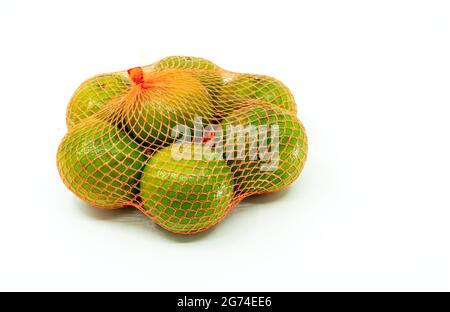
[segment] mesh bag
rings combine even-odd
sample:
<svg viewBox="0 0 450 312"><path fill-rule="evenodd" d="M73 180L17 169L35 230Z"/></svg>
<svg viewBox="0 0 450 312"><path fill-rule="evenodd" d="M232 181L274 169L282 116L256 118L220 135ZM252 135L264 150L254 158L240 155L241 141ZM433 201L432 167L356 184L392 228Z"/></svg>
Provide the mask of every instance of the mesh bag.
<svg viewBox="0 0 450 312"><path fill-rule="evenodd" d="M292 183L302 171L307 156L307 139L303 125L296 116L297 110L293 96L286 86L274 78L262 75L242 74L224 70L208 60L192 57L172 56L147 66L92 77L81 84L72 97L67 109L67 133L60 144L57 155L58 170L65 185L82 200L96 207L111 209L133 206L138 209L162 227L174 233L191 234L203 231L213 226L223 218L243 199L248 196L276 191Z"/></svg>

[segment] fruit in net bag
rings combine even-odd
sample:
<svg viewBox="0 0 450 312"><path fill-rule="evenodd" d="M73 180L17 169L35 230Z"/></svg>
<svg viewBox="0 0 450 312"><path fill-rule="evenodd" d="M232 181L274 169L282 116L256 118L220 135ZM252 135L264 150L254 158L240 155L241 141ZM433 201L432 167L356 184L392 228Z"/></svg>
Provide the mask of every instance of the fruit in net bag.
<svg viewBox="0 0 450 312"><path fill-rule="evenodd" d="M209 123L213 114L213 109L210 97L205 87L194 77L190 73L180 69L169 69L156 72L142 72L142 69L137 68L130 71L132 78L135 83L130 93L121 105L123 110L122 115L126 126L133 134L136 139L144 144L149 145L153 148L164 146L174 141L172 129L178 125L186 125L192 128L196 117L201 117L205 123Z"/></svg>
<svg viewBox="0 0 450 312"><path fill-rule="evenodd" d="M80 198L97 207L104 208L120 208L133 202L138 192L138 183L141 171L144 166L146 159L142 149L128 136L122 131L105 121L92 118L88 118L73 128L64 138L59 147L57 155L57 163L60 174L66 186Z"/></svg>
<svg viewBox="0 0 450 312"><path fill-rule="evenodd" d="M223 121L222 126L225 140L229 140L226 145L226 157L235 177L236 191L237 196L246 196L254 194L276 191L292 183L298 176L303 168L307 152L307 139L304 127L296 116L285 110L270 104L248 102L246 106L234 112ZM228 126L238 126L234 131ZM232 159L229 158L232 153Z"/></svg>
<svg viewBox="0 0 450 312"><path fill-rule="evenodd" d="M90 78L82 83L77 89L70 100L67 110L66 119L67 126L69 129L83 120L97 113L107 104L114 100L119 98L127 93L131 86L131 80L124 74L113 73L100 75Z"/></svg>
<svg viewBox="0 0 450 312"><path fill-rule="evenodd" d="M173 159L171 145L155 153L147 164L144 170L140 187L143 206L143 211L158 224L172 232L181 233L193 233L205 230L215 224L226 215L231 206L233 195L233 174L225 161L214 159L195 159L193 149L190 144L186 144L183 148L189 148L190 159Z"/></svg>
<svg viewBox="0 0 450 312"><path fill-rule="evenodd" d="M235 73L223 69L206 59L182 56L171 56L147 66L96 76L83 82L73 95L67 109L68 132L60 144L57 154L57 165L60 176L67 187L80 198L93 206L110 209L131 206L137 208L156 223L173 233L194 234L211 228L221 220L243 199L252 195L276 191L290 184L299 176L305 163L308 146L304 127L296 116L296 104L288 88L278 80L267 76ZM207 150L212 147L216 149L212 156ZM203 128L211 124L212 131Z"/></svg>

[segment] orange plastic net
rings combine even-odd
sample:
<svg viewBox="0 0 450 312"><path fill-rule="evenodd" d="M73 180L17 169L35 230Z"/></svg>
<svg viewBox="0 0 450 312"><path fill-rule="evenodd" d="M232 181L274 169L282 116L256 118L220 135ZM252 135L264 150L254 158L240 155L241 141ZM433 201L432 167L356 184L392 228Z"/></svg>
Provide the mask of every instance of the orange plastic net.
<svg viewBox="0 0 450 312"><path fill-rule="evenodd" d="M65 185L81 199L96 207L112 209L130 206L136 207L162 227L174 233L191 234L203 231L213 226L224 217L244 198L253 195L276 191L292 183L302 171L307 156L307 139L304 127L297 117L297 108L292 94L284 84L272 77L226 71L206 59L194 57L172 56L147 66L92 77L81 84L72 97L67 109L67 133L60 144L57 155L57 167Z"/></svg>

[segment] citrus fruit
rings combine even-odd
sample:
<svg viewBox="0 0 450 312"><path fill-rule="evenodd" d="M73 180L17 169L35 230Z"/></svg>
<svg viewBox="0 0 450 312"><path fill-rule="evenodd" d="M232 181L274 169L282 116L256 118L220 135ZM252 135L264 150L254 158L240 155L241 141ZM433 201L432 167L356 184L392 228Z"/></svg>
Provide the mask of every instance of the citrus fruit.
<svg viewBox="0 0 450 312"><path fill-rule="evenodd" d="M230 111L241 108L241 104L251 99L264 103L272 104L295 114L297 110L295 101L293 96L289 89L284 84L278 80L269 76L249 74L238 74L238 75L226 83L222 89L220 100L225 107Z"/></svg>
<svg viewBox="0 0 450 312"><path fill-rule="evenodd" d="M73 95L68 105L66 118L66 122L69 129L86 118L95 114L109 102L125 94L129 90L131 83L129 79L124 75L116 74L105 74L103 75L95 76L83 82L77 89Z"/></svg>
<svg viewBox="0 0 450 312"><path fill-rule="evenodd" d="M198 57L184 56L169 56L155 63L154 66L155 69L181 68L185 69L204 70L216 70L221 69L212 62L206 59Z"/></svg>
<svg viewBox="0 0 450 312"><path fill-rule="evenodd" d="M175 139L172 132L173 128L179 125L184 126L190 129L193 128L194 121L196 117L201 117L206 124L212 116L213 112L211 100L204 86L195 78L191 74L179 69L170 69L157 72L146 73L141 83L133 87L138 89L131 98L123 103L123 111L124 123L137 139L151 146L163 146L171 142Z"/></svg>
<svg viewBox="0 0 450 312"><path fill-rule="evenodd" d="M149 161L145 167L140 186L144 212L161 226L173 232L188 234L205 230L218 222L228 212L233 195L233 175L226 162L221 160L191 159L183 159L177 160L172 157L172 147L168 146L157 152Z"/></svg>
<svg viewBox="0 0 450 312"><path fill-rule="evenodd" d="M186 70L201 82L203 86L205 86L220 116L221 111L221 106L219 101L218 103L218 97L221 92L223 85L222 70L214 63L204 58L187 56L169 56L155 63L152 67L156 70L160 70L177 68Z"/></svg>
<svg viewBox="0 0 450 312"><path fill-rule="evenodd" d="M303 169L307 153L307 139L304 127L294 114L273 105L262 105L246 106L234 112L223 121L222 126L225 140L233 139L230 144L225 144L226 158L234 174L237 195L245 195L275 191L286 186L295 180ZM256 140L252 140L248 133L248 129L253 129ZM232 131L229 125L242 127ZM242 145L239 145L238 136L243 138ZM264 153L264 146L267 148Z"/></svg>
<svg viewBox="0 0 450 312"><path fill-rule="evenodd" d="M133 201L136 195L140 173L145 163L146 158L138 145L122 131L104 121L93 118L89 118L71 129L60 144L57 155L57 163L59 172L64 182L78 197L95 206L102 208L119 208Z"/></svg>

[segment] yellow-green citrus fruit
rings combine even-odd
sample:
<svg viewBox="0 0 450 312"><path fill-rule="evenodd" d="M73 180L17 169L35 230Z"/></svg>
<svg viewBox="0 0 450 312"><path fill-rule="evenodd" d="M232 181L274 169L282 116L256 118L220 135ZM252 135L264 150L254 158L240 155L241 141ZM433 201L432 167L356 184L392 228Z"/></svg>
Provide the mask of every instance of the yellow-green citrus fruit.
<svg viewBox="0 0 450 312"><path fill-rule="evenodd" d="M131 86L131 82L126 75L116 74L105 74L103 75L95 76L83 82L77 89L73 95L68 105L67 112L66 122L69 129L83 120L95 114L108 103L113 100L122 96L128 92Z"/></svg>
<svg viewBox="0 0 450 312"><path fill-rule="evenodd" d="M213 114L213 110L211 100L205 88L198 80L188 73L182 70L172 69L149 73L145 78L145 82L141 85L134 86L139 89L137 95L128 101L123 103L123 114L127 128L131 131L137 139L146 143L151 146L162 146L172 142L175 138L171 135L172 128L178 125L185 125L192 129L195 117L202 117L204 123L208 123Z"/></svg>
<svg viewBox="0 0 450 312"><path fill-rule="evenodd" d="M289 89L283 83L276 79L268 76L248 74L238 74L237 76L226 83L222 90L221 97L222 105L228 108L229 112L241 108L243 103L247 100L258 100L259 102L271 104L284 109L295 114L297 110L296 104L293 96Z"/></svg>
<svg viewBox="0 0 450 312"><path fill-rule="evenodd" d="M185 69L204 70L216 70L221 69L212 62L206 59L198 57L184 56L169 56L155 63L154 66L155 69L181 68Z"/></svg>
<svg viewBox="0 0 450 312"><path fill-rule="evenodd" d="M222 71L216 64L204 58L187 56L169 56L155 63L153 67L156 70L160 70L177 68L186 70L201 82L206 88L211 97L213 102L220 114L220 103L217 104L218 96L221 92L223 85Z"/></svg>
<svg viewBox="0 0 450 312"><path fill-rule="evenodd" d="M104 121L93 118L89 118L71 129L60 144L57 155L57 164L59 172L66 186L80 198L93 205L102 208L119 208L132 202L137 193L138 181L141 171L145 164L146 158L138 145L122 131Z"/></svg>
<svg viewBox="0 0 450 312"><path fill-rule="evenodd" d="M290 184L298 177L304 166L307 154L307 139L304 127L294 114L273 105L254 105L241 108L229 116L223 121L222 125L225 141L227 136L234 138L234 143L226 146L226 152L232 152L234 159L229 159L229 155L226 156L229 165L234 173L237 195L248 195L276 191ZM261 154L261 141L256 145L251 144L250 137L246 135L243 144L239 147L236 137L230 130L229 125L242 126L234 132L244 136L246 127L251 126L257 127L265 126L267 131L258 132L257 139L266 142L269 153L278 150L278 155L274 154ZM244 159L237 159L237 150L243 151ZM258 156L253 159L249 159L253 152ZM262 165L273 165L267 167L263 169ZM277 126L277 130L273 130L273 126ZM276 140L278 140L278 149L276 147Z"/></svg>
<svg viewBox="0 0 450 312"><path fill-rule="evenodd" d="M172 147L168 146L157 152L149 161L144 170L140 186L144 212L157 223L163 227L173 232L188 234L205 230L215 224L226 215L231 203L233 195L233 175L225 161L219 160L192 159L188 160L184 159L177 160L172 157Z"/></svg>

